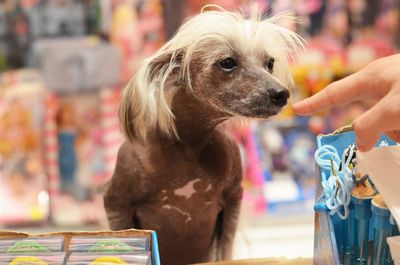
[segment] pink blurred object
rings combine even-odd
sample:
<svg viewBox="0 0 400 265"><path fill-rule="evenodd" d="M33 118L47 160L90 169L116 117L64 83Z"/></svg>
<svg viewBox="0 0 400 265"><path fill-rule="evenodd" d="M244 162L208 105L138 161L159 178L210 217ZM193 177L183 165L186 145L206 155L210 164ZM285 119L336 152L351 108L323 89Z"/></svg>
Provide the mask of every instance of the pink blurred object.
<svg viewBox="0 0 400 265"><path fill-rule="evenodd" d="M307 45L307 49L310 50L315 50L319 51L323 54L324 58L325 63L326 62L330 61L333 57L340 56L338 57L343 57L343 45L335 39L330 38L325 36L319 36L317 37L312 39L308 41Z"/></svg>
<svg viewBox="0 0 400 265"><path fill-rule="evenodd" d="M51 212L52 221L59 225L80 225L90 223L99 223L105 220L101 190L103 186L113 173L118 150L124 139L120 131L118 116L118 111L120 92L120 88L102 88L100 92L59 96L53 96L49 98L46 108L48 113L45 126L46 130L45 159L49 177ZM62 182L63 178L60 173L60 166L59 159L64 159L60 152L57 117L61 106L71 104L74 108L77 132L75 149L77 162L73 181L68 183Z"/></svg>
<svg viewBox="0 0 400 265"><path fill-rule="evenodd" d="M243 200L252 210L253 214L261 214L265 213L267 203L263 194L264 181L262 171L261 172L260 159L256 149L255 137L251 128L250 125L244 125L239 123L241 122L230 121L228 125L224 126L236 141L241 149L242 157L242 163L244 174L243 184L244 188Z"/></svg>
<svg viewBox="0 0 400 265"><path fill-rule="evenodd" d="M376 58L384 57L387 56L392 55L397 52L396 51L395 46L391 43L381 38L377 37L365 37L367 38L362 38L355 41L351 44L351 47L364 47L372 49L374 51Z"/></svg>
<svg viewBox="0 0 400 265"><path fill-rule="evenodd" d="M348 48L346 62L347 60L347 65L350 71L354 72L359 70L365 66L369 63L379 58L391 55L396 53L396 49L393 44L385 41L376 37L370 36L372 37L367 37L361 38L353 42Z"/></svg>
<svg viewBox="0 0 400 265"><path fill-rule="evenodd" d="M140 50L142 39L141 33L138 26L138 15L133 7L133 0L126 0L124 1L117 1L114 7L113 13L111 30L110 35L112 43L119 47L120 51L121 51L123 60L122 65L122 72L121 76L122 80L129 80L134 73L136 66L137 55Z"/></svg>
<svg viewBox="0 0 400 265"><path fill-rule="evenodd" d="M100 123L101 123L102 133L101 137L102 139L102 143L104 146L105 170L105 178L107 179L111 178L111 176L114 170L118 152L119 148L124 141L124 137L120 131L120 126L118 118L118 110L119 102L120 90L116 89L104 89L100 92L101 110L101 115L102 117Z"/></svg>
<svg viewBox="0 0 400 265"><path fill-rule="evenodd" d="M311 13L313 13L317 11L321 8L322 2L322 0L303 0L299 1L285 0L276 0L278 1L274 1L273 7L272 7L275 14L287 11L294 11L300 15L307 15ZM264 1L264 3L266 2L268 1Z"/></svg>

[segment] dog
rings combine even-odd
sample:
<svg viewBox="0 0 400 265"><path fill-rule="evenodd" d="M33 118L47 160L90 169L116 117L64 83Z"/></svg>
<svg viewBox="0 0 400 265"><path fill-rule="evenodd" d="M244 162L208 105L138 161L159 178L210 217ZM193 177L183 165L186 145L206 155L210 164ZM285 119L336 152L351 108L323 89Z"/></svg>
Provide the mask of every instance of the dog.
<svg viewBox="0 0 400 265"><path fill-rule="evenodd" d="M179 265L217 260L230 259L242 198L242 172L240 154L236 143L216 126L231 117L267 118L278 113L287 103L293 84L289 69L288 62L293 54L302 50L304 44L301 37L280 25L289 15L282 15L264 19L255 8L248 19L241 14L220 9L207 9L185 22L171 39L152 56L144 61L122 95L119 114L122 128L127 140L119 150L115 171L104 196L104 204L111 229L116 230L133 228L155 230L158 236L161 261L162 265Z"/></svg>

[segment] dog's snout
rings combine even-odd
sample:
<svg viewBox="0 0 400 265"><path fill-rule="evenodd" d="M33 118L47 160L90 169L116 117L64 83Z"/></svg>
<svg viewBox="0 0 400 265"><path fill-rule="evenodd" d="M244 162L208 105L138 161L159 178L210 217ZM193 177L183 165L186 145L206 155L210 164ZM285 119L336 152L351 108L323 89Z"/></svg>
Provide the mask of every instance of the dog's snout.
<svg viewBox="0 0 400 265"><path fill-rule="evenodd" d="M268 90L269 95L272 102L280 106L283 106L287 104L287 101L290 95L289 91L285 88L281 88L277 89L272 89Z"/></svg>

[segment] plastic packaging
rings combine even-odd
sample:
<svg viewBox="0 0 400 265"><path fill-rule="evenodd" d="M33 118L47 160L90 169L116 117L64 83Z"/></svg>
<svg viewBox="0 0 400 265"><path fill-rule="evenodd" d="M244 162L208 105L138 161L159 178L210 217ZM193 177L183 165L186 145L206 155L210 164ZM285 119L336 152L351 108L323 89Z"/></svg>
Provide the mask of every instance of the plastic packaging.
<svg viewBox="0 0 400 265"><path fill-rule="evenodd" d="M377 265L389 265L393 264L393 262L389 247L386 241L387 237L391 237L398 233L397 227L395 223L390 223L390 212L386 205L379 203L379 195L372 200L372 206L371 206L373 218L374 237L373 242L372 264Z"/></svg>
<svg viewBox="0 0 400 265"><path fill-rule="evenodd" d="M372 197L358 197L353 195L351 200L354 207L354 224L357 229L355 231L355 265L367 265L368 261L368 250L369 228L369 220L371 216L371 201Z"/></svg>
<svg viewBox="0 0 400 265"><path fill-rule="evenodd" d="M31 253L62 252L64 249L64 241L63 237L59 236L54 236L56 237L52 237L40 238L41 237L33 238L11 239L0 239L0 253Z"/></svg>
<svg viewBox="0 0 400 265"><path fill-rule="evenodd" d="M65 253L59 252L50 252L48 253L32 253L30 254L26 253L14 254L4 253L0 253L0 265L21 265L25 264L46 265L63 265L65 258Z"/></svg>
<svg viewBox="0 0 400 265"><path fill-rule="evenodd" d="M97 252L130 253L136 251L149 251L149 241L147 237L143 236L144 237L124 237L118 238L96 237L73 237L70 242L69 251L76 252Z"/></svg>
<svg viewBox="0 0 400 265"><path fill-rule="evenodd" d="M354 212L354 208L353 203L350 203L349 208L350 209L349 214L345 222L345 240L344 255L344 259L343 264L346 265L352 265L354 264L355 254L355 229L354 222L355 224Z"/></svg>
<svg viewBox="0 0 400 265"><path fill-rule="evenodd" d="M71 254L67 259L65 263L67 265L91 265L114 264L122 264L147 265L151 265L151 256L150 252L142 251L143 252L125 253L121 253L117 254L113 253L104 254L94 253L80 253L76 252Z"/></svg>

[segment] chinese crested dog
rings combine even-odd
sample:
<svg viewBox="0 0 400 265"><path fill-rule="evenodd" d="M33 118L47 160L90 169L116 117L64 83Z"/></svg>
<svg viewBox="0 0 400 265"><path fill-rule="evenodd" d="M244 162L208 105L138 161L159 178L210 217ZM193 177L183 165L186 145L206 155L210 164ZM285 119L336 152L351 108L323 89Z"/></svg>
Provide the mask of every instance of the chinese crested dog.
<svg viewBox="0 0 400 265"><path fill-rule="evenodd" d="M174 37L152 56L144 61L134 77L123 93L120 108L120 119L122 128L127 140L120 149L114 175L108 185L104 201L110 228L116 230L133 228L155 230L158 236L162 265L178 265L230 258L242 197L242 173L240 155L237 145L216 126L231 117L267 118L278 113L287 103L292 82L288 62L293 54L303 49L303 40L296 34L280 25L291 16L286 14L265 19L254 9L249 19L240 14L223 10L211 10L200 13L183 24Z"/></svg>

